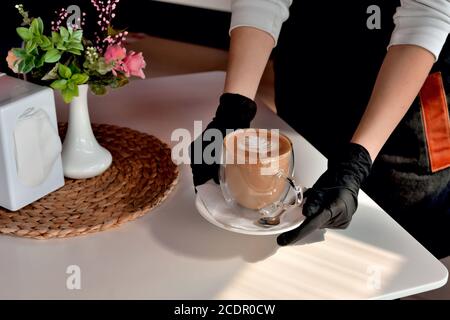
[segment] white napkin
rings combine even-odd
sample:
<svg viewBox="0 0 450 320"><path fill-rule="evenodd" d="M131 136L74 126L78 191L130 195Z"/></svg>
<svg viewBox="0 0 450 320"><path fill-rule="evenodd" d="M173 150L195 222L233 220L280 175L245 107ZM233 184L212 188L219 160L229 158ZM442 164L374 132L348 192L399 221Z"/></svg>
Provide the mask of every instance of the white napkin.
<svg viewBox="0 0 450 320"><path fill-rule="evenodd" d="M261 216L260 214L249 209L240 208L238 212L227 204L218 185L211 181L210 181L200 186L197 186L198 195L208 211L210 217L226 227L230 227L253 232L258 231L269 230L256 222ZM298 223L303 220L303 217L299 211L299 208L294 208L286 211L281 218L281 222L279 225L269 228L273 231L285 229Z"/></svg>
<svg viewBox="0 0 450 320"><path fill-rule="evenodd" d="M53 126L49 117L45 111L41 109L29 108L18 118L14 131L16 164L18 177L23 184L29 187L34 187L39 185L45 181L49 174L62 149L62 145L56 128Z"/></svg>

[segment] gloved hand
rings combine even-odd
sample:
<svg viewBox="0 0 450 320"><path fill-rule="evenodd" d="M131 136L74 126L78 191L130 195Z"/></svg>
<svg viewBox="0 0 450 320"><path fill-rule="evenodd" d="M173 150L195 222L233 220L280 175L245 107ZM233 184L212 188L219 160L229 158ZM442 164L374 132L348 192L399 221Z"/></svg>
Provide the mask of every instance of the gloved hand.
<svg viewBox="0 0 450 320"><path fill-rule="evenodd" d="M305 193L306 200L303 207L303 215L306 217L303 223L296 229L282 234L278 237L277 241L280 246L285 246L303 238L315 230L321 228L344 229L348 227L357 208L358 203L357 199L360 186L370 173L372 162L370 155L366 149L358 144L350 143L347 147L333 157L328 160L328 169L318 180L311 189Z"/></svg>
<svg viewBox="0 0 450 320"><path fill-rule="evenodd" d="M227 128L232 130L248 128L256 114L257 108L256 103L252 100L244 96L237 94L225 93L220 98L220 104L212 121L198 138L190 144L190 149L191 167L193 175L194 187L203 184L212 178L217 183L219 183L218 173L219 171L219 163L206 164L202 156L206 147L215 141L205 141L203 140L205 133L208 129L217 129L222 133L222 138L225 137ZM194 151L196 144L200 144L201 155ZM197 158L201 156L201 160Z"/></svg>

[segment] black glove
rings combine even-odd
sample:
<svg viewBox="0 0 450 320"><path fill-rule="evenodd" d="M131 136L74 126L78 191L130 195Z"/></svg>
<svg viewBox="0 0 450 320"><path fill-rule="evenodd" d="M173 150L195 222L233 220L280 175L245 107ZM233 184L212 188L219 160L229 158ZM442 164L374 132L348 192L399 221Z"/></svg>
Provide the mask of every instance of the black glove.
<svg viewBox="0 0 450 320"><path fill-rule="evenodd" d="M194 149L197 144L201 144L202 155L207 146L215 141L203 141L204 133L209 129L218 129L221 133L223 138L226 134L226 129L231 129L233 130L246 128L250 127L250 123L256 115L257 107L254 101L244 96L237 94L225 93L220 98L220 104L212 121L201 135L195 141L191 143L190 148L191 167L193 175L194 187L203 184L212 178L213 178L216 183L219 183L218 175L219 167L219 162L217 161L213 164L208 164L204 162L203 157L200 159L196 159Z"/></svg>
<svg viewBox="0 0 450 320"><path fill-rule="evenodd" d="M303 238L315 230L321 228L344 229L348 227L357 208L358 203L357 199L360 186L370 173L372 162L371 158L367 150L359 144L350 143L347 147L333 157L328 160L328 169L318 180L312 188L305 193L306 200L303 209L303 215L306 217L303 223L296 229L282 234L278 237L277 241L280 246L285 246Z"/></svg>

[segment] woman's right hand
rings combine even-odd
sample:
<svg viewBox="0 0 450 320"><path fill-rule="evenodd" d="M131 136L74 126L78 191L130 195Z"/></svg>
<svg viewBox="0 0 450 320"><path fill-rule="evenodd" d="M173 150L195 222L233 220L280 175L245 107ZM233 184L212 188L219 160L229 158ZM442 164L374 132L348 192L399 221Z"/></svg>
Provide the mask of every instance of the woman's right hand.
<svg viewBox="0 0 450 320"><path fill-rule="evenodd" d="M190 149L191 165L195 187L202 184L213 178L218 184L219 163L217 159L220 155L212 156L216 159L216 163L206 162L203 155L206 148L210 146L205 153L208 154L212 144L222 147L223 138L226 134L227 129L237 130L238 129L248 128L256 113L256 104L252 99L255 97L261 77L264 71L271 52L275 43L273 36L265 31L253 27L237 26L230 32L231 36L227 70L224 89L225 93L220 97L220 103L215 116L211 123L209 123L205 131L191 145ZM204 141L205 132L209 129L217 129L222 137L220 144L214 141Z"/></svg>
<svg viewBox="0 0 450 320"><path fill-rule="evenodd" d="M234 130L248 128L256 114L257 108L256 103L252 100L240 94L224 93L220 98L220 103L215 116L200 136L190 144L190 155L194 186L202 185L212 178L217 183L219 183L218 175L219 169L218 155L214 153L221 150L212 150L211 155L215 160L213 164L209 161L205 161L204 154L205 149L213 143L217 146L222 146L223 140L228 130ZM221 135L221 139L220 143L214 140L210 141L207 131L213 129L218 130ZM217 137L213 133L211 137Z"/></svg>

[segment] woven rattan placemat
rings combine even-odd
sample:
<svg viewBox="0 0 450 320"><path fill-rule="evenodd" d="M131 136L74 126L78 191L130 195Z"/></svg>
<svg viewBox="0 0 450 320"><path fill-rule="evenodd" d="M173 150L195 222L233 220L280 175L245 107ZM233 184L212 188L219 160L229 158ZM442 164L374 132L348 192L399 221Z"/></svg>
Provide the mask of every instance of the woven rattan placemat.
<svg viewBox="0 0 450 320"><path fill-rule="evenodd" d="M0 208L0 233L22 237L38 239L64 238L78 236L110 229L131 221L147 213L161 203L173 189L178 180L178 169L171 159L171 150L167 145L153 136L129 129L111 125L100 124L92 126L98 141L112 153L113 163L107 171L98 177L82 180L76 180L66 179L65 186L41 199L16 212L11 212ZM60 124L59 128L62 139L64 139L66 124Z"/></svg>

